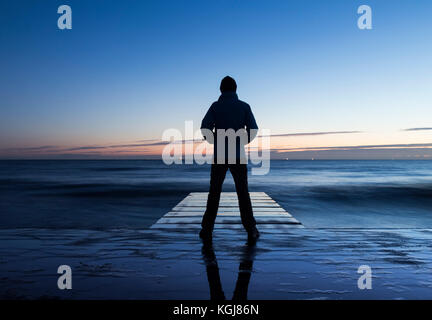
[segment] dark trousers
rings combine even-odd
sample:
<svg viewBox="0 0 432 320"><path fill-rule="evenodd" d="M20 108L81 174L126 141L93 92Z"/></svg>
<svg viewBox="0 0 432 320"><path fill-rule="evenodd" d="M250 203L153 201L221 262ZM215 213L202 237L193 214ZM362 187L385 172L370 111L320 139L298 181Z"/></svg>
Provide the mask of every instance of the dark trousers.
<svg viewBox="0 0 432 320"><path fill-rule="evenodd" d="M213 230L214 225L218 209L222 187L228 169L229 169L234 179L239 204L241 220L246 231L250 231L255 228L256 222L253 216L252 206L248 189L247 170L247 164L213 164L211 168L211 174L210 189L207 202L207 207L202 222L202 228L211 231Z"/></svg>

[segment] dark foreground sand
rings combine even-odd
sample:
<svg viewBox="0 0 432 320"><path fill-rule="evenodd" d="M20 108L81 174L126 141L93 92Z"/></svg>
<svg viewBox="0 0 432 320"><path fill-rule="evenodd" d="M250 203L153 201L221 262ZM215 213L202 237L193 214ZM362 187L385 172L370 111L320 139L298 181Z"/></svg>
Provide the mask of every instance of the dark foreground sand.
<svg viewBox="0 0 432 320"><path fill-rule="evenodd" d="M26 229L0 230L0 297L14 299L34 299L49 298L72 299L209 299L210 295L205 261L210 262L202 252L202 244L197 237L195 230L177 232L173 230L162 233L156 230L122 230L100 231ZM216 230L213 249L217 259L222 287L227 298L231 299L238 276L239 264L247 252L249 260L253 260L253 271L249 282L248 299L432 299L432 229L305 229L286 230L282 232L264 231L254 250L247 250L245 232ZM57 287L57 267L65 264L71 266L73 273L72 290L61 291ZM358 267L365 264L373 268L372 290L358 290Z"/></svg>

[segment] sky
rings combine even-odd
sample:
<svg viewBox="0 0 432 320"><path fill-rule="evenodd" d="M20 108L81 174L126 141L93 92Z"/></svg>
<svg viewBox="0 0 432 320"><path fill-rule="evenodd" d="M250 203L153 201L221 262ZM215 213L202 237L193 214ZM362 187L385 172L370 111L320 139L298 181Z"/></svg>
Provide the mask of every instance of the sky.
<svg viewBox="0 0 432 320"><path fill-rule="evenodd" d="M239 98L250 103L259 127L271 130L271 153L273 158L290 159L415 159L432 157L432 18L432 2L428 0L381 0L375 1L323 0L194 0L184 1L34 0L30 1L1 1L0 9L0 158L50 159L79 158L158 158L166 144L160 141L164 131L173 127L184 132L185 121L193 121L195 129L199 129L202 118L213 101L218 99L220 80L228 74L237 80ZM67 3L72 9L72 30L59 30L57 7ZM359 5L369 5L372 10L372 30L360 30L357 25Z"/></svg>

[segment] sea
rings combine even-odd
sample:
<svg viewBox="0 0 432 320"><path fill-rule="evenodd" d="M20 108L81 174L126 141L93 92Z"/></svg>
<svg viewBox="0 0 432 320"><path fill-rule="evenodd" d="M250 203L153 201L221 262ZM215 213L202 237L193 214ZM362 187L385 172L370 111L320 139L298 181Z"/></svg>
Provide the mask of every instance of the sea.
<svg viewBox="0 0 432 320"><path fill-rule="evenodd" d="M103 230L114 229L147 229L187 195L191 192L207 192L209 188L210 165L166 165L160 160L2 160L0 164L0 229L14 229L25 228ZM260 176L249 173L249 190L267 193L307 228L347 228L376 229L389 228L432 228L432 160L271 160L269 174ZM232 175L228 174L222 191L235 191Z"/></svg>

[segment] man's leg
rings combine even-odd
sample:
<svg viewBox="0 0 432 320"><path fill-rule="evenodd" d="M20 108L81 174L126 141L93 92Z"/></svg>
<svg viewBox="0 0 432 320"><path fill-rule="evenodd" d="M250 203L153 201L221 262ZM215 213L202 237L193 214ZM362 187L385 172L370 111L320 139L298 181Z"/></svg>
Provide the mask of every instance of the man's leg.
<svg viewBox="0 0 432 320"><path fill-rule="evenodd" d="M247 170L247 164L234 164L229 167L234 180L238 197L240 212L242 223L247 232L250 233L256 231L256 222L253 216L253 212L249 193L248 189Z"/></svg>
<svg viewBox="0 0 432 320"><path fill-rule="evenodd" d="M212 164L211 171L210 188L208 196L206 212L205 213L202 220L202 233L206 233L210 235L213 230L214 224L216 217L218 209L222 187L226 174L227 169L228 169L227 165L221 164Z"/></svg>

